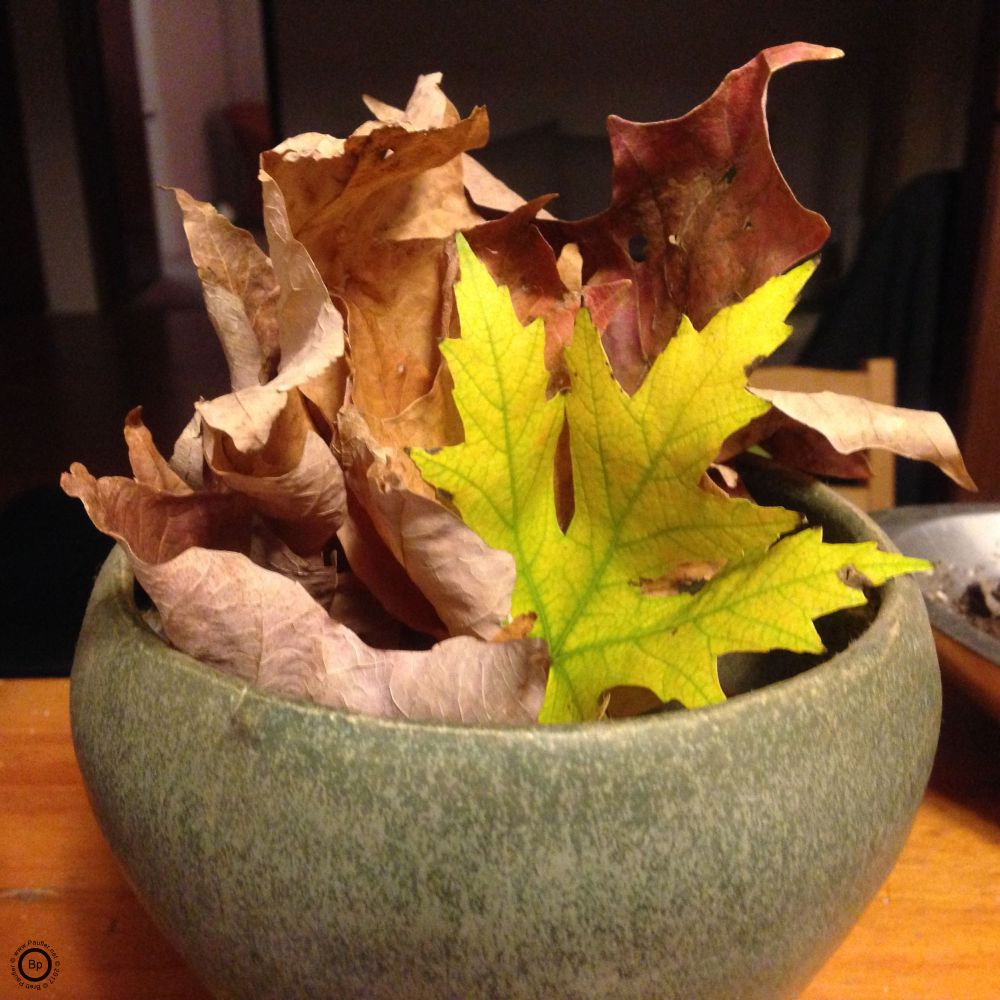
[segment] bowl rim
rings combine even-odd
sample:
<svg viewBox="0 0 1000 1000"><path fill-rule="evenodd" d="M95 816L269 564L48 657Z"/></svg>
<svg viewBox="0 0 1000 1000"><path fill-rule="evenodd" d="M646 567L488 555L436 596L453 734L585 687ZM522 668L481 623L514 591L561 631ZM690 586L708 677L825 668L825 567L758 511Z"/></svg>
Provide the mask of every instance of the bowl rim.
<svg viewBox="0 0 1000 1000"><path fill-rule="evenodd" d="M906 608L925 608L917 584L906 577L891 579L880 587L875 614L866 628L847 648L796 674L734 696L714 705L604 721L542 725L537 723L485 724L383 717L326 706L269 691L239 677L235 677L172 646L146 623L134 600L134 576L124 548L117 543L100 570L88 607L77 650L77 659L90 630L89 622L97 614L112 615L123 629L134 634L140 645L175 668L244 704L247 700L270 711L327 719L332 723L390 734L439 733L462 739L476 738L504 741L529 739L572 743L617 742L654 727L667 727L679 737L688 730L737 720L748 712L771 713L783 702L796 703L813 701L822 689L838 684L849 685L852 675L870 661L879 662L881 657L858 656L860 651L886 649ZM804 524L815 525L815 507L845 515L856 540L875 540L884 551L898 552L892 540L874 520L822 483L797 481L794 493L795 507L804 507Z"/></svg>
<svg viewBox="0 0 1000 1000"><path fill-rule="evenodd" d="M875 519L877 524L894 540L912 529L918 529L935 522L967 517L996 517L1000 512L1000 502L962 502L921 505L909 505L879 512ZM929 619L935 628L980 657L994 668L1000 667L1000 639L974 626L949 606L925 597Z"/></svg>

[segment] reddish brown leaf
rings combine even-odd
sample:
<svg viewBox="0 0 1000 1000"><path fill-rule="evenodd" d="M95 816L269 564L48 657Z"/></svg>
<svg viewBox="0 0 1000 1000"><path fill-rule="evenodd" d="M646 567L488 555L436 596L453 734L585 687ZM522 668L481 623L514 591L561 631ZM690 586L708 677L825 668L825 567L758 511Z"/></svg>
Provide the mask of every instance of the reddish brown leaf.
<svg viewBox="0 0 1000 1000"><path fill-rule="evenodd" d="M508 288L518 320L524 325L539 317L545 322L546 340L545 362L550 372L557 372L561 366L562 351L572 338L574 318L580 303L579 295L568 290L561 279L555 254L534 224L538 212L552 197L543 196L525 204L502 218L476 227L466 234L473 251L486 266L495 282Z"/></svg>
<svg viewBox="0 0 1000 1000"><path fill-rule="evenodd" d="M798 61L839 57L840 50L798 43L765 50L744 66L730 73L709 100L679 119L637 124L611 115L608 124L614 162L612 204L605 213L582 222L553 224L544 228L558 246L576 241L583 255L586 285L593 287L626 279L632 282L632 304L625 307L609 340L616 352L616 375L624 386L638 386L649 364L672 336L683 313L700 329L720 308L741 300L769 279L817 251L830 231L821 216L804 209L795 199L775 164L768 140L765 106L768 83L773 72Z"/></svg>
<svg viewBox="0 0 1000 1000"><path fill-rule="evenodd" d="M216 493L190 493L185 495L163 492L123 477L104 477L96 480L83 465L75 462L61 478L61 486L66 493L81 500L95 526L121 543L137 558L150 564L168 561L192 547L205 546L241 552L250 550L249 519L244 500L237 495Z"/></svg>

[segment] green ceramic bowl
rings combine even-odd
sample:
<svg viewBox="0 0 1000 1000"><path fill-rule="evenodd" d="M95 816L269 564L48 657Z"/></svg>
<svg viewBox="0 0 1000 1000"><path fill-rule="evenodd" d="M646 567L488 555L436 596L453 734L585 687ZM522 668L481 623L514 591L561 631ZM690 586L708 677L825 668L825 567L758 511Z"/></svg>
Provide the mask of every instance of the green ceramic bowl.
<svg viewBox="0 0 1000 1000"><path fill-rule="evenodd" d="M720 706L616 722L552 728L491 729L379 720L286 701L256 691L166 646L137 615L129 567L116 551L98 579L79 643L72 681L72 723L77 754L99 823L133 885L167 935L216 996L252 1000L294 997L379 1000L630 998L794 997L838 944L888 873L905 839L929 773L939 725L940 686L931 637L919 591L910 579L882 587L876 612L849 648L819 665L777 656L727 664L728 685L742 689L773 680ZM871 521L820 487L783 485L774 496L826 523L828 538L885 538ZM831 631L851 632L853 619L843 616Z"/></svg>

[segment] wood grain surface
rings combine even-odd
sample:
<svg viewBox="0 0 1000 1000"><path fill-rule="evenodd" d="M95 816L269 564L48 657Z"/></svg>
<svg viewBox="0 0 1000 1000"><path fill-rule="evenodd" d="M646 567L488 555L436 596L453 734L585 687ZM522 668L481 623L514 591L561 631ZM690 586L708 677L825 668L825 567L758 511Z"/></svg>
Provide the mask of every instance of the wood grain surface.
<svg viewBox="0 0 1000 1000"><path fill-rule="evenodd" d="M9 958L25 940L43 940L59 954L59 976L43 996L75 1000L208 1000L208 996L141 908L99 832L84 792L70 741L67 680L0 680L0 972L0 1000L36 995L19 987L10 975ZM900 861L853 931L802 996L807 1000L996 1000L1000 995L1000 726L957 691L946 688L945 719L933 778Z"/></svg>

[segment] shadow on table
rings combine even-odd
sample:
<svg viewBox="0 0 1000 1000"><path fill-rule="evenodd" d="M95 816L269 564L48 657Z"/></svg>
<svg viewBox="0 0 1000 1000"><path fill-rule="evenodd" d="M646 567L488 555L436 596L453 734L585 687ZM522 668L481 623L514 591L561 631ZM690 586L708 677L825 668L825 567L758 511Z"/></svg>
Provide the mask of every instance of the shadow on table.
<svg viewBox="0 0 1000 1000"><path fill-rule="evenodd" d="M958 804L973 811L1000 831L1000 723L945 679L942 730L930 784L933 789Z"/></svg>

